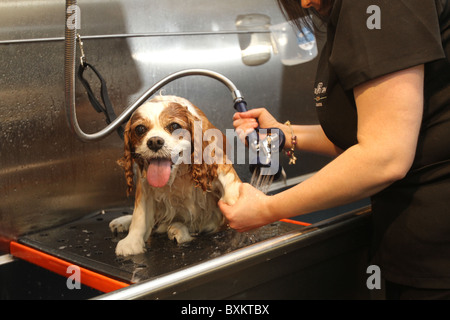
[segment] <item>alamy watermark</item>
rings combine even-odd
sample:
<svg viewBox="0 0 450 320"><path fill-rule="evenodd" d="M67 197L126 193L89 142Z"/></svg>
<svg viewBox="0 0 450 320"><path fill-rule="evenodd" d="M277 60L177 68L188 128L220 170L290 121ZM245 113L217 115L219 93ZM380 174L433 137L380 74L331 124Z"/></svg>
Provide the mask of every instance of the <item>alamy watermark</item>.
<svg viewBox="0 0 450 320"><path fill-rule="evenodd" d="M81 289L81 271L79 267L75 265L69 265L66 270L66 274L70 274L66 281L66 285L69 290L77 289Z"/></svg>
<svg viewBox="0 0 450 320"><path fill-rule="evenodd" d="M381 289L381 271L379 266L375 265L369 265L366 270L366 273L371 275L366 279L366 285L369 290L377 289L377 290ZM69 290L77 289L81 289L81 271L79 266L73 265L69 265L66 270L66 274L70 274L66 281L66 285Z"/></svg>
<svg viewBox="0 0 450 320"><path fill-rule="evenodd" d="M66 12L66 26L69 30L80 29L81 29L81 11L79 6L77 5L72 5L67 7Z"/></svg>
<svg viewBox="0 0 450 320"><path fill-rule="evenodd" d="M379 266L375 265L371 265L366 269L366 273L371 275L367 278L366 285L369 290L377 289L377 290L381 289L381 271Z"/></svg>
<svg viewBox="0 0 450 320"><path fill-rule="evenodd" d="M66 21L66 25L68 29L72 30L81 28L81 11L79 5L72 5L67 7L66 12L67 16ZM369 30L377 29L381 29L381 8L377 5L371 5L367 7L366 13L371 15L366 19L366 25Z"/></svg>
<svg viewBox="0 0 450 320"><path fill-rule="evenodd" d="M371 15L366 19L366 25L369 30L380 29L381 29L381 10L379 6L375 5L371 5L367 8L366 13Z"/></svg>
<svg viewBox="0 0 450 320"><path fill-rule="evenodd" d="M195 121L192 134L189 130L183 129L178 129L172 132L173 139L178 141L177 145L171 152L171 159L174 164L199 164L203 163L210 164L263 164L265 168L265 174L270 175L276 174L279 168L279 157L280 129L259 129L258 132L260 139L257 144L258 148L251 147L247 148L240 138L241 131L233 129L226 129L225 140L222 131L214 128L203 131L202 125L202 121ZM191 157L192 146L193 148L193 157Z"/></svg>

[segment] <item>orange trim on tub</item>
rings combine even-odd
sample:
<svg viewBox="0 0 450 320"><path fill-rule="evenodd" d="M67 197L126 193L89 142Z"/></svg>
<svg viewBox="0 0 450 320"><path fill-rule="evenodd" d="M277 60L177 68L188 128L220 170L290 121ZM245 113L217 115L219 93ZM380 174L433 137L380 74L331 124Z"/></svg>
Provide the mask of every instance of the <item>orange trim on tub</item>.
<svg viewBox="0 0 450 320"><path fill-rule="evenodd" d="M295 220L289 219L281 219L280 221L288 223L300 225L305 226L310 226L311 224L312 223L308 223Z"/></svg>
<svg viewBox="0 0 450 320"><path fill-rule="evenodd" d="M72 273L67 273L68 267L74 265L74 264L35 249L13 241L10 244L10 254L18 258L39 266L65 277L69 277ZM80 270L80 279L82 284L106 293L120 289L130 285L127 283L116 280L82 267L78 266Z"/></svg>

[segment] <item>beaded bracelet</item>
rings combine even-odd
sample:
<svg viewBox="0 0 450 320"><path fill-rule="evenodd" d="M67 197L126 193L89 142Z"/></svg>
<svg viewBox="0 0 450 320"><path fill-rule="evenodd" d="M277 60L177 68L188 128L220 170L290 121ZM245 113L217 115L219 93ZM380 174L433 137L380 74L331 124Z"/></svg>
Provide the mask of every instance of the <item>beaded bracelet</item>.
<svg viewBox="0 0 450 320"><path fill-rule="evenodd" d="M297 142L297 138L294 134L290 121L286 121L285 124L286 125L290 128L291 132L291 146L290 150L285 151L286 156L289 157L289 165L294 164L295 164L297 159L294 154L294 152Z"/></svg>

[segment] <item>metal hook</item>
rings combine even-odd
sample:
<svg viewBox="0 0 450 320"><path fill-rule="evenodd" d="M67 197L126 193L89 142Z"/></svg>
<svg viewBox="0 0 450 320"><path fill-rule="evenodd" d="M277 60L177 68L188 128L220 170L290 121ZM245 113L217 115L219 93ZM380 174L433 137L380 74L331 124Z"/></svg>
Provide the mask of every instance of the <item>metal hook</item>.
<svg viewBox="0 0 450 320"><path fill-rule="evenodd" d="M80 61L81 66L85 67L86 65L86 58L84 50L83 43L81 39L81 37L79 33L77 33L77 41L79 42L80 52L81 52Z"/></svg>

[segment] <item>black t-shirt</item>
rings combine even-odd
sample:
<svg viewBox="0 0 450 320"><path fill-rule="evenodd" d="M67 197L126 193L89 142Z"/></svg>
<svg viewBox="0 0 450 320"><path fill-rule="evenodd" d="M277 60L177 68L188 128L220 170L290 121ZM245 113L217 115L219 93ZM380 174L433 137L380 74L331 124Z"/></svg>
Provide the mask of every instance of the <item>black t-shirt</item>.
<svg viewBox="0 0 450 320"><path fill-rule="evenodd" d="M424 103L424 114L414 163L408 175L372 198L375 263L380 266L382 275L387 279L401 284L426 288L450 288L450 49L450 4L448 0L335 0L327 26L327 42L321 54L314 92L319 121L329 139L344 150L357 143L357 112L352 88L369 80L421 64L425 64ZM371 5L376 5L379 11L367 10Z"/></svg>

